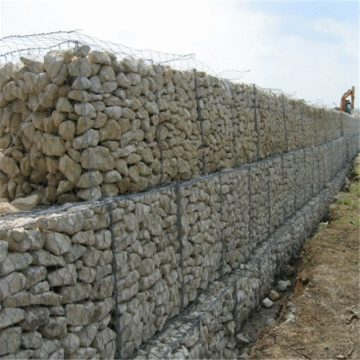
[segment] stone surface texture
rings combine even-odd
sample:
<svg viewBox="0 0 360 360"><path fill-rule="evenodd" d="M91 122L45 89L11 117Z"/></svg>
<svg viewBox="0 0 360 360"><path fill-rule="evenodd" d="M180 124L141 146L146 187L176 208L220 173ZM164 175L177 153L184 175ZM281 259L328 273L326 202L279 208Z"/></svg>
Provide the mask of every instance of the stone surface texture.
<svg viewBox="0 0 360 360"><path fill-rule="evenodd" d="M130 57L119 59L110 52L95 50L85 45L72 49L51 51L43 57L23 56L18 64L0 64L0 201L19 205L20 213L0 215L0 356L5 358L68 359L237 358L239 354L238 338L244 321L269 293L275 276L313 231L345 179L348 164L359 150L359 125L354 116L318 108L244 84L236 84L199 72L177 70ZM62 206L26 212L34 206L68 203Z"/></svg>

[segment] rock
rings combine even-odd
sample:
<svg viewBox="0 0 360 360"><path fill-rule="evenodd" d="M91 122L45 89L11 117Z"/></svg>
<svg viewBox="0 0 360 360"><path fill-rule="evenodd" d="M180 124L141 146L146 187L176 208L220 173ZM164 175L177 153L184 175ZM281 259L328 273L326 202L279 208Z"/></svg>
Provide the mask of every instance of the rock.
<svg viewBox="0 0 360 360"><path fill-rule="evenodd" d="M84 117L91 118L91 119L96 117L96 111L92 104L87 102L83 102L81 103L77 103L74 105L75 113L79 115Z"/></svg>
<svg viewBox="0 0 360 360"><path fill-rule="evenodd" d="M65 144L62 138L60 137L45 133L44 136L44 140L43 151L45 155L50 156L61 156L65 154L66 150Z"/></svg>
<svg viewBox="0 0 360 360"><path fill-rule="evenodd" d="M240 334L236 336L236 337L238 341L239 345L244 346L245 346L249 345L250 341L249 340L245 335L240 333Z"/></svg>
<svg viewBox="0 0 360 360"><path fill-rule="evenodd" d="M73 112L74 111L74 107L73 107L68 98L64 97L60 97L57 102L56 106L56 110L60 112L69 113Z"/></svg>
<svg viewBox="0 0 360 360"><path fill-rule="evenodd" d="M61 339L60 340L61 345L64 349L66 355L69 355L75 352L80 346L80 339L78 335L73 333L68 333L67 336Z"/></svg>
<svg viewBox="0 0 360 360"><path fill-rule="evenodd" d="M106 107L104 112L107 117L110 118L118 120L121 118L122 110L123 109L119 106L113 106L109 107Z"/></svg>
<svg viewBox="0 0 360 360"><path fill-rule="evenodd" d="M97 50L94 50L90 52L88 57L91 62L97 64L101 64L110 65L111 63L111 61L109 57L105 52Z"/></svg>
<svg viewBox="0 0 360 360"><path fill-rule="evenodd" d="M25 319L23 323L22 324L22 328L25 330L33 331L37 329L39 327L43 325L48 323L48 321L50 314L49 309L45 307L31 306L25 310Z"/></svg>
<svg viewBox="0 0 360 360"><path fill-rule="evenodd" d="M95 245L94 243L95 248L99 250L103 250L110 249L111 245L112 238L111 233L109 230L102 229L95 233Z"/></svg>
<svg viewBox="0 0 360 360"><path fill-rule="evenodd" d="M269 298L273 301L275 301L279 299L280 295L274 290L270 290L269 294Z"/></svg>
<svg viewBox="0 0 360 360"><path fill-rule="evenodd" d="M54 338L59 337L59 338L65 336L67 333L67 325L68 321L69 320L64 317L52 317L50 316L46 324L39 327L38 331L45 337L50 339Z"/></svg>
<svg viewBox="0 0 360 360"><path fill-rule="evenodd" d="M6 354L12 354L16 353L19 349L21 344L21 327L10 327L12 328L5 329L1 331L0 336L0 356Z"/></svg>
<svg viewBox="0 0 360 360"><path fill-rule="evenodd" d="M77 185L78 188L91 188L100 185L103 181L103 176L101 172L97 170L93 171L89 171L81 175L76 185Z"/></svg>
<svg viewBox="0 0 360 360"><path fill-rule="evenodd" d="M35 295L38 294L45 293L49 291L50 290L50 286L48 282L46 281L42 281L44 282L40 282L29 289L29 292Z"/></svg>
<svg viewBox="0 0 360 360"><path fill-rule="evenodd" d="M12 272L25 269L26 268L32 263L33 259L31 255L27 253L11 253L7 256L6 260L1 263L0 264L0 276L4 276L9 274Z"/></svg>
<svg viewBox="0 0 360 360"><path fill-rule="evenodd" d="M35 54L29 54L21 56L20 55L20 59L29 70L31 72L37 74L43 72L44 72L45 68L44 67L44 62L43 58L39 55Z"/></svg>
<svg viewBox="0 0 360 360"><path fill-rule="evenodd" d="M80 339L80 346L85 347L86 347L90 346L93 340L98 332L99 325L97 323L93 323L85 327L77 333Z"/></svg>
<svg viewBox="0 0 360 360"><path fill-rule="evenodd" d="M59 133L62 138L69 141L73 140L75 135L75 125L73 121L63 121L59 126Z"/></svg>
<svg viewBox="0 0 360 360"><path fill-rule="evenodd" d="M93 347L100 351L103 349L104 349L105 345L111 341L116 339L116 333L112 330L108 328L106 328L98 333L95 337L91 345L91 347Z"/></svg>
<svg viewBox="0 0 360 360"><path fill-rule="evenodd" d="M82 281L84 283L92 283L95 281L96 277L96 272L93 268L89 267L83 267L78 273L78 279Z"/></svg>
<svg viewBox="0 0 360 360"><path fill-rule="evenodd" d="M33 265L42 265L46 267L55 266L65 266L66 264L63 257L61 256L56 256L45 250L40 250L30 253L33 257Z"/></svg>
<svg viewBox="0 0 360 360"><path fill-rule="evenodd" d="M113 295L114 285L114 276L111 275L104 278L95 283L94 288L93 298L99 300L104 299Z"/></svg>
<svg viewBox="0 0 360 360"><path fill-rule="evenodd" d="M41 346L42 338L41 334L39 332L35 331L32 331L28 332L23 332L21 338L21 346L28 349L36 349L40 347Z"/></svg>
<svg viewBox="0 0 360 360"><path fill-rule="evenodd" d="M82 170L80 165L73 160L67 155L63 155L60 159L59 164L59 169L71 183L76 184L81 174Z"/></svg>
<svg viewBox="0 0 360 360"><path fill-rule="evenodd" d="M89 148L84 150L81 157L81 166L85 169L90 169L104 171L112 170L115 166L115 162L110 152L107 148L101 147L97 147L93 148Z"/></svg>
<svg viewBox="0 0 360 360"><path fill-rule="evenodd" d="M61 255L70 251L71 245L70 239L68 235L60 233L54 232L50 233L45 234L45 241L44 245L46 249L55 255Z"/></svg>
<svg viewBox="0 0 360 360"><path fill-rule="evenodd" d="M97 352L96 349L95 349L91 347L80 347L76 352L72 354L67 357L69 359L93 359Z"/></svg>
<svg viewBox="0 0 360 360"><path fill-rule="evenodd" d="M54 358L52 359L63 359L64 357L57 356L56 351L62 348L59 340L55 339L50 339L42 338L40 347L34 351L33 357L34 359L47 360L51 358L52 358L51 354L55 354Z"/></svg>
<svg viewBox="0 0 360 360"><path fill-rule="evenodd" d="M0 310L0 330L8 327L17 323L21 321L25 318L25 311L21 309L15 308L7 308Z"/></svg>
<svg viewBox="0 0 360 360"><path fill-rule="evenodd" d="M8 255L8 243L5 241L0 240L0 266L7 257Z"/></svg>
<svg viewBox="0 0 360 360"><path fill-rule="evenodd" d="M59 269L52 272L48 272L47 279L50 285L53 286L57 286L72 285L76 284L77 276L77 274L76 269L74 264L69 264L65 267Z"/></svg>
<svg viewBox="0 0 360 360"><path fill-rule="evenodd" d="M73 141L73 148L76 150L83 149L89 147L96 147L99 141L99 132L95 130L91 129L90 129L80 136L75 138Z"/></svg>
<svg viewBox="0 0 360 360"><path fill-rule="evenodd" d="M116 75L114 70L111 66L107 65L102 65L100 68L99 72L97 75L102 83L114 81L116 80Z"/></svg>
<svg viewBox="0 0 360 360"><path fill-rule="evenodd" d="M115 306L115 300L111 297L105 299L102 301L94 302L95 306L92 321L93 322L97 323L104 318L110 313L112 312Z"/></svg>
<svg viewBox="0 0 360 360"><path fill-rule="evenodd" d="M85 77L77 77L74 81L71 87L75 90L83 90L90 89L92 85L90 80ZM83 99L80 100L83 101Z"/></svg>
<svg viewBox="0 0 360 360"><path fill-rule="evenodd" d="M265 298L262 302L262 304L265 308L269 308L273 306L274 304L269 298Z"/></svg>
<svg viewBox="0 0 360 360"><path fill-rule="evenodd" d="M94 305L91 301L87 303L83 304L70 304L66 306L66 315L70 322L69 323L73 326L81 325L85 325L86 326L90 324L92 316L93 316L94 309Z"/></svg>
<svg viewBox="0 0 360 360"><path fill-rule="evenodd" d="M77 192L77 196L85 201L95 201L101 198L102 196L102 194L101 190L99 186L94 186L96 187L92 187L89 189L82 189Z"/></svg>
<svg viewBox="0 0 360 360"><path fill-rule="evenodd" d="M277 285L277 289L282 292L286 291L287 287L287 285L285 281L279 281Z"/></svg>
<svg viewBox="0 0 360 360"><path fill-rule="evenodd" d="M79 77L77 76L88 77L91 75L91 68L89 59L85 58L81 58L73 61L68 64L68 66L69 75Z"/></svg>
<svg viewBox="0 0 360 360"><path fill-rule="evenodd" d="M0 215L17 212L20 210L11 204L7 202L0 202ZM0 252L1 254L1 250Z"/></svg>
<svg viewBox="0 0 360 360"><path fill-rule="evenodd" d="M276 322L274 318L270 318L266 320L266 325L271 326L275 325Z"/></svg>
<svg viewBox="0 0 360 360"><path fill-rule="evenodd" d="M0 301L2 301L7 297L12 294L14 294L18 292L24 288L26 283L26 279L24 275L20 273L14 272L0 279Z"/></svg>
<svg viewBox="0 0 360 360"><path fill-rule="evenodd" d="M123 73L119 73L116 78L116 80L119 86L125 88L130 88L131 86L131 84L129 80L125 74Z"/></svg>
<svg viewBox="0 0 360 360"><path fill-rule="evenodd" d="M40 194L35 194L24 198L20 198L13 201L12 201L11 205L22 211L27 211L32 209L40 203L41 199L41 198Z"/></svg>
<svg viewBox="0 0 360 360"><path fill-rule="evenodd" d="M92 286L89 284L77 283L76 285L63 287L60 289L59 293L62 297L62 299L61 303L64 304L72 303L84 300L90 297L92 293Z"/></svg>
<svg viewBox="0 0 360 360"><path fill-rule="evenodd" d="M26 287L24 288L28 289L33 286L40 282L46 278L47 271L45 267L43 266L28 266L23 272L24 275L26 279Z"/></svg>
<svg viewBox="0 0 360 360"><path fill-rule="evenodd" d="M75 243L76 244L73 244L69 252L64 255L64 258L67 263L73 263L78 259L85 253L86 249L87 248L79 244Z"/></svg>
<svg viewBox="0 0 360 360"><path fill-rule="evenodd" d="M292 267L289 265L287 265L286 270L286 276L290 276L294 275L295 271L294 271L293 267Z"/></svg>

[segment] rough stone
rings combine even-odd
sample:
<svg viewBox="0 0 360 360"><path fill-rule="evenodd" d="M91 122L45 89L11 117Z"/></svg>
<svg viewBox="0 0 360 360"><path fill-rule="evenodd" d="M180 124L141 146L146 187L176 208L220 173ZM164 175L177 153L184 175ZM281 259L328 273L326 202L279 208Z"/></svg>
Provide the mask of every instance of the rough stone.
<svg viewBox="0 0 360 360"><path fill-rule="evenodd" d="M68 235L60 233L54 232L50 233L45 234L45 241L44 245L46 249L55 255L61 255L70 251L71 245L70 239Z"/></svg>
<svg viewBox="0 0 360 360"><path fill-rule="evenodd" d="M68 333L65 338L60 339L61 346L63 347L66 355L69 355L75 352L80 346L80 340L78 335L74 333Z"/></svg>
<svg viewBox="0 0 360 360"><path fill-rule="evenodd" d="M274 290L270 290L269 295L270 300L275 301L279 299L280 295Z"/></svg>
<svg viewBox="0 0 360 360"><path fill-rule="evenodd" d="M16 199L12 201L11 205L18 209L23 211L27 211L32 209L40 203L41 199L41 198L40 194L36 194L23 198Z"/></svg>
<svg viewBox="0 0 360 360"><path fill-rule="evenodd" d="M67 155L65 155L60 158L59 165L59 169L71 183L76 184L81 174L82 170L80 165L78 164Z"/></svg>
<svg viewBox="0 0 360 360"><path fill-rule="evenodd" d="M26 284L26 279L25 277L22 273L14 272L0 279L0 301L2 301L7 297L12 294L14 294L18 292L24 288Z"/></svg>
<svg viewBox="0 0 360 360"><path fill-rule="evenodd" d="M73 326L84 325L86 326L90 324L94 311L94 305L92 302L88 302L84 304L70 304L66 306L66 315L69 320L69 323Z"/></svg>
<svg viewBox="0 0 360 360"><path fill-rule="evenodd" d="M81 157L81 166L85 169L90 169L104 171L112 170L115 166L115 162L110 152L107 148L101 147L96 147L90 148L84 150Z"/></svg>
<svg viewBox="0 0 360 360"><path fill-rule="evenodd" d="M39 332L35 331L31 331L27 332L23 332L21 336L21 346L28 349L36 349L40 347L41 346L42 338L41 334Z"/></svg>
<svg viewBox="0 0 360 360"><path fill-rule="evenodd" d="M31 264L33 259L31 255L27 253L11 253L7 256L6 260L1 263L0 264L0 276L4 276L9 274L12 272L25 269L26 268Z"/></svg>
<svg viewBox="0 0 360 360"><path fill-rule="evenodd" d="M56 256L45 250L40 250L36 251L31 253L31 254L33 258L33 265L41 265L46 267L55 266L65 266L65 262L63 257L61 256Z"/></svg>
<svg viewBox="0 0 360 360"><path fill-rule="evenodd" d="M22 322L22 327L24 330L33 331L37 329L41 326L47 324L50 314L49 309L45 307L30 306L25 312L25 319L23 323Z"/></svg>
<svg viewBox="0 0 360 360"><path fill-rule="evenodd" d="M5 329L0 332L0 356L6 354L11 354L15 353L19 350L21 343L21 327L10 327L12 328Z"/></svg>
<svg viewBox="0 0 360 360"><path fill-rule="evenodd" d="M72 285L76 284L77 276L77 274L76 269L74 264L69 264L65 267L59 269L52 272L48 272L47 277L48 282L52 286L57 286Z"/></svg>
<svg viewBox="0 0 360 360"><path fill-rule="evenodd" d="M269 308L273 306L274 304L269 298L265 298L262 302L262 304L265 308Z"/></svg>
<svg viewBox="0 0 360 360"><path fill-rule="evenodd" d="M67 333L67 327L68 319L64 317L54 317L50 316L46 324L39 327L38 331L45 337L50 339L58 337L62 337L66 335Z"/></svg>
<svg viewBox="0 0 360 360"><path fill-rule="evenodd" d="M21 309L15 308L7 308L0 310L0 330L8 327L17 323L21 321L25 318L25 311Z"/></svg>
<svg viewBox="0 0 360 360"><path fill-rule="evenodd" d="M277 285L277 289L282 292L286 291L287 287L287 283L286 285L285 281L279 281Z"/></svg>

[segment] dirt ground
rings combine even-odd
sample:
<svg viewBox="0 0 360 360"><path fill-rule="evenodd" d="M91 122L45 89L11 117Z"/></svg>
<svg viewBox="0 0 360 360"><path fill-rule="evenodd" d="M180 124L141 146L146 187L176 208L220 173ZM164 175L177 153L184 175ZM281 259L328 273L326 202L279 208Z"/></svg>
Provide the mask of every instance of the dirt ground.
<svg viewBox="0 0 360 360"><path fill-rule="evenodd" d="M295 275L287 277L293 282L292 290L281 294L274 307L269 309L263 309L256 314L257 318L275 324L262 327L256 335L257 339L253 344L247 345L246 351L241 358L260 359L360 359L360 312L359 269L359 239L360 221L359 210L360 188L360 156L358 156L353 169L349 176L351 181L349 186L337 195L335 203L331 205L328 217L319 226L313 237L307 240L296 263L292 264L296 271ZM251 341L259 321L255 319L245 327L244 331L247 338ZM287 279L284 274L283 280Z"/></svg>

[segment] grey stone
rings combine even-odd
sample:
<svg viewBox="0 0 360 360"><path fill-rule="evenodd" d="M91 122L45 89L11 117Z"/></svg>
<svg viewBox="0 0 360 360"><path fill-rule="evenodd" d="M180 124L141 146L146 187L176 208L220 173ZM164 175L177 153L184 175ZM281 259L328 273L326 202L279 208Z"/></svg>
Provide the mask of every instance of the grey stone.
<svg viewBox="0 0 360 360"><path fill-rule="evenodd" d="M287 287L287 285L285 281L279 281L277 284L277 288L278 290L283 292L286 291Z"/></svg>
<svg viewBox="0 0 360 360"><path fill-rule="evenodd" d="M46 324L39 327L39 331L44 337L52 339L53 338L60 337L58 338L64 337L67 333L67 327L68 319L64 317L54 317L50 316Z"/></svg>
<svg viewBox="0 0 360 360"><path fill-rule="evenodd" d="M110 297L105 299L102 301L94 302L95 306L92 321L96 323L98 322L107 316L114 309L115 305L115 300Z"/></svg>
<svg viewBox="0 0 360 360"><path fill-rule="evenodd" d="M26 279L26 285L25 289L27 289L35 285L40 282L46 278L47 271L45 267L43 266L28 266L23 272L24 275Z"/></svg>
<svg viewBox="0 0 360 360"><path fill-rule="evenodd" d="M25 330L33 331L45 324L47 324L49 317L50 313L48 308L39 306L40 307L34 306L30 306L25 312L25 319L22 324L22 328Z"/></svg>
<svg viewBox="0 0 360 360"><path fill-rule="evenodd" d="M90 346L93 340L98 332L99 326L97 323L93 323L85 327L77 333L80 339L80 346L85 347L86 347Z"/></svg>
<svg viewBox="0 0 360 360"><path fill-rule="evenodd" d="M0 301L2 301L7 297L12 294L14 294L18 292L24 288L26 283L26 279L24 275L20 273L14 272L4 277L0 280Z"/></svg>
<svg viewBox="0 0 360 360"><path fill-rule="evenodd" d="M91 74L91 70L90 61L86 58L82 58L73 61L68 64L68 70L70 75L72 76L76 76L89 77Z"/></svg>
<svg viewBox="0 0 360 360"><path fill-rule="evenodd" d="M36 359L47 360L49 359L51 354L52 354L56 351L61 347L60 341L56 339L52 339L42 338L41 345L39 348L34 351L33 356Z"/></svg>
<svg viewBox="0 0 360 360"><path fill-rule="evenodd" d="M70 250L68 253L64 254L64 258L67 263L73 263L81 257L85 252L86 251L86 247L76 243L72 245Z"/></svg>
<svg viewBox="0 0 360 360"><path fill-rule="evenodd" d="M5 241L0 240L0 264L7 258L8 252L8 243Z"/></svg>
<svg viewBox="0 0 360 360"><path fill-rule="evenodd" d="M263 298L262 304L265 308L269 308L273 306L274 304L269 298L265 298L264 300Z"/></svg>
<svg viewBox="0 0 360 360"><path fill-rule="evenodd" d="M91 359L95 356L97 352L96 349L89 347L80 347L75 353L68 355L68 359Z"/></svg>
<svg viewBox="0 0 360 360"><path fill-rule="evenodd" d="M105 52L97 50L94 50L90 52L88 57L91 62L97 64L101 64L110 65L111 63L111 61L109 57Z"/></svg>
<svg viewBox="0 0 360 360"><path fill-rule="evenodd" d="M80 188L87 188L87 189L95 187L99 185L103 182L103 176L101 172L97 170L93 170L95 171L89 171L81 175L77 183L77 187Z"/></svg>
<svg viewBox="0 0 360 360"><path fill-rule="evenodd" d="M0 356L6 354L11 354L15 353L19 350L21 343L21 327L11 327L7 329L5 329L0 331Z"/></svg>
<svg viewBox="0 0 360 360"><path fill-rule="evenodd" d="M33 259L31 255L27 253L9 253L6 259L6 260L1 263L0 264L0 276L4 276L9 274L10 273L18 270L22 270L26 268L31 264Z"/></svg>
<svg viewBox="0 0 360 360"><path fill-rule="evenodd" d="M112 170L115 166L115 162L110 152L107 148L101 147L96 147L92 148L88 148L83 151L81 158L81 166L85 169L90 169L104 171Z"/></svg>
<svg viewBox="0 0 360 360"><path fill-rule="evenodd" d="M94 305L92 302L88 302L84 304L70 304L66 306L66 315L69 320L70 325L75 326L81 325L85 325L85 326L90 324L93 315L94 309Z"/></svg>
<svg viewBox="0 0 360 360"><path fill-rule="evenodd" d="M64 304L72 303L84 300L90 297L92 293L92 286L89 284L77 283L76 285L70 286L66 286L60 289L59 293L62 297L61 303Z"/></svg>
<svg viewBox="0 0 360 360"><path fill-rule="evenodd" d="M30 332L23 332L21 338L21 346L28 349L36 349L40 347L41 345L42 337L40 333L36 331L32 331Z"/></svg>
<svg viewBox="0 0 360 360"><path fill-rule="evenodd" d="M4 328L8 327L19 322L25 318L25 311L21 309L15 308L7 308L0 310L0 330Z"/></svg>
<svg viewBox="0 0 360 360"><path fill-rule="evenodd" d="M90 267L83 267L78 273L78 279L83 282L86 283L92 283L95 281L96 277L96 270Z"/></svg>
<svg viewBox="0 0 360 360"><path fill-rule="evenodd" d="M70 251L71 245L70 239L68 235L60 233L54 232L50 233L45 234L45 241L44 245L46 249L47 250L56 255L61 255Z"/></svg>
<svg viewBox="0 0 360 360"><path fill-rule="evenodd" d="M76 284L77 279L77 275L76 268L74 264L69 264L65 267L59 269L52 272L48 272L47 277L48 282L52 286L57 286L72 285Z"/></svg>
<svg viewBox="0 0 360 360"><path fill-rule="evenodd" d="M35 295L38 294L48 292L50 290L50 286L48 282L46 281L42 281L44 282L39 282L39 283L33 286L29 289L29 292Z"/></svg>
<svg viewBox="0 0 360 360"><path fill-rule="evenodd" d="M89 147L94 147L98 145L99 141L99 132L93 129L88 129L83 135L76 137L73 141L73 148L76 150L83 149Z"/></svg>
<svg viewBox="0 0 360 360"><path fill-rule="evenodd" d="M98 332L98 333L95 337L91 345L91 347L93 347L100 351L104 348L106 344L115 339L116 339L116 333L110 329L108 328L107 328L103 330Z"/></svg>
<svg viewBox="0 0 360 360"><path fill-rule="evenodd" d="M65 155L60 158L59 165L59 169L71 183L76 184L76 183L80 176L82 171L81 166L73 160L67 155Z"/></svg>
<svg viewBox="0 0 360 360"><path fill-rule="evenodd" d="M65 266L66 264L63 257L61 256L56 256L45 250L39 250L35 252L32 252L31 254L33 258L33 265L42 265L46 267L55 266Z"/></svg>
<svg viewBox="0 0 360 360"><path fill-rule="evenodd" d="M94 288L93 298L99 300L112 296L114 288L114 276L110 275L101 279L95 283Z"/></svg>
<svg viewBox="0 0 360 360"><path fill-rule="evenodd" d="M111 237L111 233L110 231L105 229L101 229L95 233L95 243L94 245L96 249L101 250L110 249L111 245L112 238Z"/></svg>
<svg viewBox="0 0 360 360"><path fill-rule="evenodd" d="M65 338L60 339L61 346L63 347L66 355L69 355L75 352L80 346L80 339L78 335L74 333L68 333Z"/></svg>

